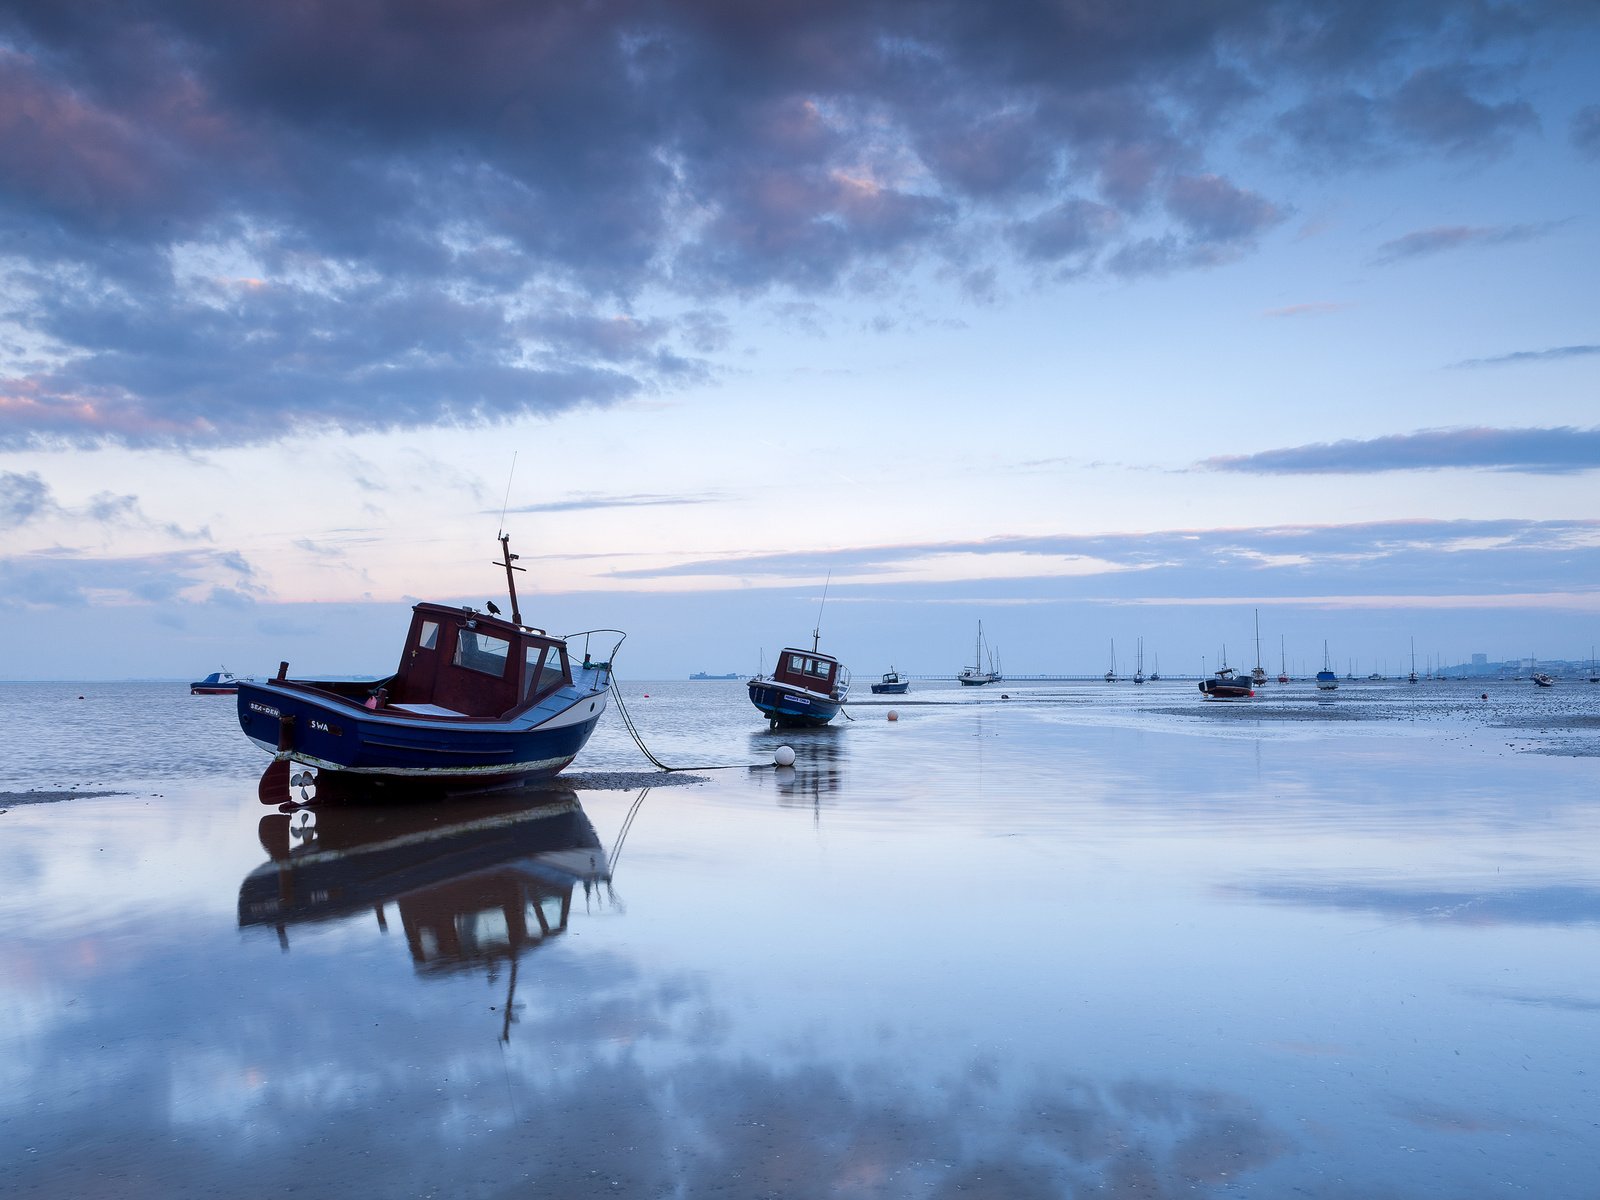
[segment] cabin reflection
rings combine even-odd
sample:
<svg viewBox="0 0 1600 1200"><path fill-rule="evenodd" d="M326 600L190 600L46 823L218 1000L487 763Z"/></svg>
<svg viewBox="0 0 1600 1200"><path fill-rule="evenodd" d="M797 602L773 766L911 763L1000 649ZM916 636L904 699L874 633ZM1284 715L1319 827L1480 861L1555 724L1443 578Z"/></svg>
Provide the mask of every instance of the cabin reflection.
<svg viewBox="0 0 1600 1200"><path fill-rule="evenodd" d="M424 976L499 966L567 929L575 890L592 901L611 883L608 858L571 788L539 788L497 793L490 797L380 807L340 806L271 814L260 820L260 840L270 859L248 875L239 889L239 927L272 927L286 950L292 927L345 920L370 911L381 931L389 930L388 905L395 905L415 970Z"/></svg>

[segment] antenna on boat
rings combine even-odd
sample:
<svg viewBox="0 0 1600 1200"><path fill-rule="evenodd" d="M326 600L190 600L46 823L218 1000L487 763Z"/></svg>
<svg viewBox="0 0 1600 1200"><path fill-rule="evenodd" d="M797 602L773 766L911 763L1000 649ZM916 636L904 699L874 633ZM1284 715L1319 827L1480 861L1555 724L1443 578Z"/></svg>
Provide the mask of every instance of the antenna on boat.
<svg viewBox="0 0 1600 1200"><path fill-rule="evenodd" d="M831 568L827 574L822 600L820 606L816 626L813 632L813 653L817 653L820 640L820 624L823 610L825 606L828 589L831 582Z"/></svg>
<svg viewBox="0 0 1600 1200"><path fill-rule="evenodd" d="M508 481L502 508L497 536L503 535L505 517L509 503L509 494L514 476L518 452L514 451L510 472L508 474Z"/></svg>
<svg viewBox="0 0 1600 1200"><path fill-rule="evenodd" d="M514 451L502 510L497 538L502 546L503 560L495 565L503 565L506 571L512 611L511 621L518 626L522 625L513 572L526 570L512 565L520 557L509 551L509 536L504 529L504 522L509 503L509 495L514 477L517 455Z"/></svg>

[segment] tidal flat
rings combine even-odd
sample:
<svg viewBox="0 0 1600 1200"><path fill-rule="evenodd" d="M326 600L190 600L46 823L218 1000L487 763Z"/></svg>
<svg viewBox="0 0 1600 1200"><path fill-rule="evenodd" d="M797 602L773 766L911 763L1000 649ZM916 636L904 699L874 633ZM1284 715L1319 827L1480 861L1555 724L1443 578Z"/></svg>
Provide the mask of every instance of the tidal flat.
<svg viewBox="0 0 1600 1200"><path fill-rule="evenodd" d="M1591 1195L1600 1176L1600 814L1600 684L1500 682L1269 685L1255 701L1205 703L1189 683L1037 686L916 683L907 697L860 697L834 727L770 732L735 682L625 683L622 696L652 752L688 774L658 772L610 713L572 771L552 785L442 805L269 807L256 796L265 757L238 734L231 697L190 697L182 684L0 684L0 860L0 1153L7 1197L278 1195L520 1197L1486 1197ZM782 744L797 751L793 769L768 765Z"/></svg>

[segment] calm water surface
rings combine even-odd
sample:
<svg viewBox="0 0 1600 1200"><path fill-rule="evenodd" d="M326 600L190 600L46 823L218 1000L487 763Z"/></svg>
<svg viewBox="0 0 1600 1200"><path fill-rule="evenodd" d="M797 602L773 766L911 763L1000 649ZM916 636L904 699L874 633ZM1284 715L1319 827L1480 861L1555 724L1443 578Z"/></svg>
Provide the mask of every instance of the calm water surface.
<svg viewBox="0 0 1600 1200"><path fill-rule="evenodd" d="M678 766L768 763L777 744L795 746L797 766L708 772L701 783L615 791L590 785L651 771L611 713L564 785L451 806L276 811L256 799L264 756L238 734L231 698L189 697L178 684L0 684L0 1155L6 1196L201 1195L843 1197L1592 1197L1600 1194L1600 819L1600 685L1444 684L1271 688L1253 704L1202 704L1192 684L965 690L929 683L821 731L769 734L736 683L627 684L627 705L656 755Z"/></svg>

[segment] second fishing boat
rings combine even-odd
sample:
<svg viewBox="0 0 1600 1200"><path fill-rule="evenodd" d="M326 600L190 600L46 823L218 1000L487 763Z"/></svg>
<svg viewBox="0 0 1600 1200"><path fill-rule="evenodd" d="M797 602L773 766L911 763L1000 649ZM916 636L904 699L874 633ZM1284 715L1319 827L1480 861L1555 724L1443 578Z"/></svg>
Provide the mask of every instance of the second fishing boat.
<svg viewBox="0 0 1600 1200"><path fill-rule="evenodd" d="M770 728L826 726L840 711L848 696L851 674L841 662L819 650L822 607L819 607L817 627L813 631L813 648L809 651L791 647L783 648L771 675L759 674L747 681L748 694L753 705L767 717ZM825 607L827 588L826 583L821 606Z"/></svg>

